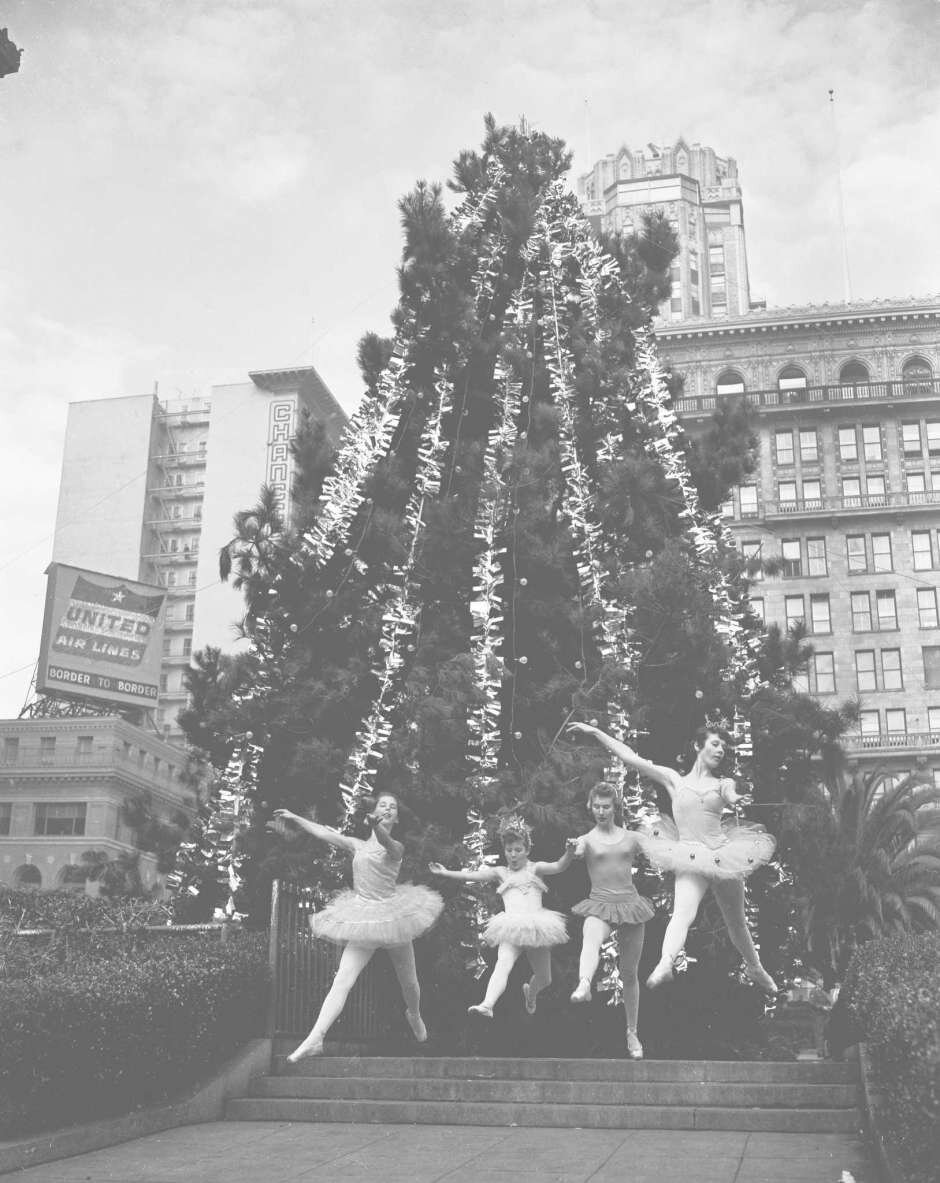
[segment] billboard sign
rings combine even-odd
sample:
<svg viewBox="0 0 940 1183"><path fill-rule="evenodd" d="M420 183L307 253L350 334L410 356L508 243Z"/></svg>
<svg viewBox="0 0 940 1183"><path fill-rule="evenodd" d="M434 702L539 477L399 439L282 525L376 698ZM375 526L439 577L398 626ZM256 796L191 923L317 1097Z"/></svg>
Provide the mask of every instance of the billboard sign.
<svg viewBox="0 0 940 1183"><path fill-rule="evenodd" d="M53 562L47 570L47 592L37 682L39 692L105 701L127 706L155 708L158 696L163 644L165 589Z"/></svg>

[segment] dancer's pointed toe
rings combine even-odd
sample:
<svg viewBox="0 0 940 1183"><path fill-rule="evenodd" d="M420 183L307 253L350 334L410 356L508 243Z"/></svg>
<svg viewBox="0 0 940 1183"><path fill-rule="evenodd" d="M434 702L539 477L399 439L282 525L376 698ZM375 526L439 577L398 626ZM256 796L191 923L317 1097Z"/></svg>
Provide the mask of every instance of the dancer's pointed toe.
<svg viewBox="0 0 940 1183"><path fill-rule="evenodd" d="M581 978L576 988L572 993L570 997L571 1002L576 1003L585 1003L590 1001L592 997L591 984L590 980L586 978Z"/></svg>
<svg viewBox="0 0 940 1183"><path fill-rule="evenodd" d="M310 1036L306 1039L291 1053L287 1057L288 1063L295 1064L305 1058L316 1056L322 1054L324 1045L322 1036L317 1035L316 1037Z"/></svg>
<svg viewBox="0 0 940 1183"><path fill-rule="evenodd" d="M655 989L665 983L672 980L674 975L673 969L673 965L671 961L661 961L655 968L646 980L646 985L648 989Z"/></svg>
<svg viewBox="0 0 940 1183"><path fill-rule="evenodd" d="M773 979L762 965L758 964L753 966L745 966L745 972L748 979L765 992L769 994L776 994L779 988Z"/></svg>
<svg viewBox="0 0 940 1183"><path fill-rule="evenodd" d="M529 982L524 982L522 988L526 1013L533 1016L536 1012L537 1004L537 992L534 993Z"/></svg>
<svg viewBox="0 0 940 1183"><path fill-rule="evenodd" d="M472 1005L468 1007L468 1014L474 1014L486 1018L493 1019L493 1011L491 1007L481 1003L481 1004Z"/></svg>
<svg viewBox="0 0 940 1183"><path fill-rule="evenodd" d="M629 1058L636 1060L641 1060L644 1056L644 1050L635 1030L628 1029L626 1035L626 1045Z"/></svg>
<svg viewBox="0 0 940 1183"><path fill-rule="evenodd" d="M427 1041L427 1031L426 1026L419 1012L415 1011L406 1010L406 1019L408 1023L416 1041L422 1043Z"/></svg>

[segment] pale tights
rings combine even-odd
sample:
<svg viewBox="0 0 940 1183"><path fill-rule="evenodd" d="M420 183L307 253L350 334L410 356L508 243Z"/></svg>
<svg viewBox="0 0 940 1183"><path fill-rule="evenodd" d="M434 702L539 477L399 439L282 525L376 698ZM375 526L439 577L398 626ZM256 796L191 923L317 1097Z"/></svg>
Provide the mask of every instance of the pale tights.
<svg viewBox="0 0 940 1183"><path fill-rule="evenodd" d="M643 923L621 925L617 930L619 957L619 967L627 1029L634 1032L637 1028L639 1001L638 967L644 943L645 927ZM589 916L584 919L581 954L579 964L579 978L591 982L597 970L601 948L613 931L612 926L597 916Z"/></svg>
<svg viewBox="0 0 940 1183"><path fill-rule="evenodd" d="M696 917L702 900L710 887L713 892L724 919L729 937L748 967L755 968L761 964L745 918L745 893L743 881L735 879L723 880L711 880L695 873L679 872L675 877L673 912L664 935L660 965L669 967L684 947L689 929Z"/></svg>
<svg viewBox="0 0 940 1183"><path fill-rule="evenodd" d="M549 947L527 948L508 943L501 943L498 947L497 959L490 977L482 1004L491 1010L505 991L511 971L521 954L525 952L532 971L532 976L529 981L530 1000L534 1001L538 994L551 984L551 963Z"/></svg>
<svg viewBox="0 0 940 1183"><path fill-rule="evenodd" d="M349 943L344 946L337 971L330 988L322 1004L316 1021L307 1039L324 1038L341 1013L351 990L376 951L376 946ZM416 972L413 943L409 943L386 948L399 982L406 1009L413 1015L418 1015L420 1007L420 989Z"/></svg>

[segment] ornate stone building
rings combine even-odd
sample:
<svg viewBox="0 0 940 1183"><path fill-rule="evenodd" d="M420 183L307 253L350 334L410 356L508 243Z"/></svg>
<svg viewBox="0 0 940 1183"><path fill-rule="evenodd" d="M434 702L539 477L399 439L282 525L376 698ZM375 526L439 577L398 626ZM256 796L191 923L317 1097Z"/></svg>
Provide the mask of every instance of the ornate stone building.
<svg viewBox="0 0 940 1183"><path fill-rule="evenodd" d="M753 603L769 623L806 622L816 653L803 681L808 690L832 704L857 695L861 705L860 724L847 743L854 760L883 762L899 772L914 766L930 769L940 784L940 382L940 298L756 311L722 320L695 319L661 325L657 331L663 355L685 382L677 408L689 431L705 424L721 394L746 400L756 411L760 445L759 467L750 483L738 489L726 510L732 533L746 555L779 559L782 573L752 586Z"/></svg>
<svg viewBox="0 0 940 1183"><path fill-rule="evenodd" d="M672 268L672 294L659 311L665 322L700 316L718 318L746 314L751 307L742 198L735 159L719 157L712 148L679 140L672 146L649 145L640 149L623 148L597 162L591 171L578 179L578 192L584 211L598 230L630 234L641 226L644 213L665 212L679 239L680 249Z"/></svg>

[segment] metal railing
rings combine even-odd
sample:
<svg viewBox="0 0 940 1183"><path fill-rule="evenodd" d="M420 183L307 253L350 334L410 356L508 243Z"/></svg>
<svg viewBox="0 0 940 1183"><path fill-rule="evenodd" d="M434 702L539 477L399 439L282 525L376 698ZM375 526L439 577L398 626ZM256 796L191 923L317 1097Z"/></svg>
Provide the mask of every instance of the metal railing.
<svg viewBox="0 0 940 1183"><path fill-rule="evenodd" d="M848 751L867 750L921 750L929 748L940 748L940 732L906 732L886 732L858 735L850 735L842 737L841 741Z"/></svg>
<svg viewBox="0 0 940 1183"><path fill-rule="evenodd" d="M855 496L836 495L817 498L801 498L772 501L741 511L740 519L751 520L775 516L790 516L804 514L825 514L857 510L863 511L940 505L940 489L922 492L901 491L881 494L866 494Z"/></svg>
<svg viewBox="0 0 940 1183"><path fill-rule="evenodd" d="M315 909L313 890L289 881L275 880L272 885L272 899L269 954L272 983L268 1030L272 1036L284 1035L297 1036L304 1034L312 1027L338 966L341 946L312 937L308 920ZM340 1018L331 1030L331 1036L355 1040L374 1040L386 1035L392 1021L390 1001L396 991L387 959L376 957L368 965L351 992Z"/></svg>
<svg viewBox="0 0 940 1183"><path fill-rule="evenodd" d="M908 380L897 380L850 384L836 384L807 387L803 389L745 391L744 397L747 404L756 407L787 407L795 405L830 404L845 402L909 399L940 396L940 378ZM676 400L675 409L680 414L710 413L717 409L719 397L715 394L696 397L687 397Z"/></svg>

